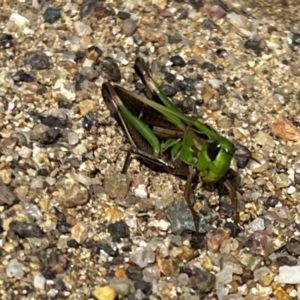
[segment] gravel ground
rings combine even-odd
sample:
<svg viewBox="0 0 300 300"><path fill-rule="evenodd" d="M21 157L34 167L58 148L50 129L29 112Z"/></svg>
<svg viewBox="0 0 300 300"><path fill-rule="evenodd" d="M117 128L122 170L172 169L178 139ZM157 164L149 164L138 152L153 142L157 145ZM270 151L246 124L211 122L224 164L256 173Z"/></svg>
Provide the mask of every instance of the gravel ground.
<svg viewBox="0 0 300 300"><path fill-rule="evenodd" d="M191 299L235 299L300 299L300 207L299 203L300 171L300 6L299 1L195 0L144 0L72 1L4 0L0 9L0 113L1 137L0 142L0 299ZM126 177L121 171L129 145L121 129L111 116L101 96L102 83L109 80L120 84L132 91L143 88L133 71L133 64L137 56L145 58L157 82L184 112L199 117L235 143L247 147L258 162L252 160L245 167L241 157L232 165L240 176L238 192L240 224L233 223L233 210L227 196L213 188L197 186L195 192L200 218L200 231L195 233L192 215L183 198L184 180L169 174L154 172L137 160L133 161Z"/></svg>

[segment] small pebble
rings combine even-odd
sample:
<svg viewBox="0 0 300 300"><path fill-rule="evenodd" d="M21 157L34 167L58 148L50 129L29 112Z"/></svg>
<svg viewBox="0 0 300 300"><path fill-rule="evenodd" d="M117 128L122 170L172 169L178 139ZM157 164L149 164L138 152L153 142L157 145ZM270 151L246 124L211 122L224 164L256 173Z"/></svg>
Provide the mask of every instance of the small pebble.
<svg viewBox="0 0 300 300"><path fill-rule="evenodd" d="M137 188L135 189L134 190L134 195L137 197L143 198L147 198L148 195L145 184L139 184Z"/></svg>
<svg viewBox="0 0 300 300"><path fill-rule="evenodd" d="M92 34L93 30L92 31L91 27L80 21L75 21L74 24L74 28L77 34L82 37L83 36L87 36L91 34Z"/></svg>
<svg viewBox="0 0 300 300"><path fill-rule="evenodd" d="M176 55L171 57L170 58L171 63L172 61L173 66L179 67L183 67L187 64L186 63L180 55Z"/></svg>
<svg viewBox="0 0 300 300"><path fill-rule="evenodd" d="M52 24L58 21L61 17L60 9L58 8L52 7L48 7L45 11L43 15L44 20L49 23Z"/></svg>
<svg viewBox="0 0 300 300"><path fill-rule="evenodd" d="M44 52L38 51L30 51L26 53L26 59L32 68L38 70L49 69L50 67L50 57L45 54Z"/></svg>
<svg viewBox="0 0 300 300"><path fill-rule="evenodd" d="M223 286L231 282L232 281L233 273L233 267L230 265L226 265L218 274L216 280L217 285Z"/></svg>
<svg viewBox="0 0 300 300"><path fill-rule="evenodd" d="M77 133L73 132L69 132L68 135L68 143L71 145L76 145L79 141L79 137Z"/></svg>
<svg viewBox="0 0 300 300"><path fill-rule="evenodd" d="M292 43L295 45L300 46L300 34L298 33L293 33L292 39Z"/></svg>
<svg viewBox="0 0 300 300"><path fill-rule="evenodd" d="M294 186L289 186L287 190L287 194L291 195L295 193L296 191L296 187Z"/></svg>
<svg viewBox="0 0 300 300"><path fill-rule="evenodd" d="M112 300L116 299L118 294L117 293L112 287L108 286L103 286L101 287L96 287L93 292L93 296L94 295L96 299L101 300Z"/></svg>
<svg viewBox="0 0 300 300"><path fill-rule="evenodd" d="M300 240L295 238L292 238L292 239L288 241L286 245L286 249L291 255L295 256L299 256L300 254Z"/></svg>
<svg viewBox="0 0 300 300"><path fill-rule="evenodd" d="M154 221L150 221L147 225L149 227L154 227L158 228L158 229L163 231L167 231L170 226L170 223L163 220L152 220Z"/></svg>
<svg viewBox="0 0 300 300"><path fill-rule="evenodd" d="M114 82L119 82L121 79L121 73L118 65L115 61L115 60L109 57L106 57L101 63L102 70L108 78L110 80Z"/></svg>
<svg viewBox="0 0 300 300"><path fill-rule="evenodd" d="M281 284L299 284L300 282L300 266L281 266L280 268L279 266L278 282Z"/></svg>
<svg viewBox="0 0 300 300"><path fill-rule="evenodd" d="M109 197L114 198L125 198L128 192L129 186L129 184L127 176L123 174L117 173L118 174L111 173L107 173L105 177L104 184L104 186L105 190Z"/></svg>
<svg viewBox="0 0 300 300"><path fill-rule="evenodd" d="M123 238L129 237L129 229L127 224L122 220L109 225L108 227L108 231L111 235L114 242L120 242L120 239Z"/></svg>
<svg viewBox="0 0 300 300"><path fill-rule="evenodd" d="M131 292L135 289L134 288L133 284L130 279L126 278L121 278L115 277L110 281L109 285L112 289L116 291L118 295L126 296Z"/></svg>
<svg viewBox="0 0 300 300"><path fill-rule="evenodd" d="M17 13L12 13L10 17L10 21L13 21L18 27L22 28L27 26L28 24L29 26L30 21L28 19L21 15Z"/></svg>
<svg viewBox="0 0 300 300"><path fill-rule="evenodd" d="M134 252L130 255L130 260L131 262L136 264L137 265L141 268L145 268L148 264L152 264L155 260L155 253L151 250L147 248L140 248Z"/></svg>
<svg viewBox="0 0 300 300"><path fill-rule="evenodd" d="M14 202L17 201L16 195L12 192L10 188L5 185L2 185L0 180L0 205L9 205L9 206L13 205Z"/></svg>
<svg viewBox="0 0 300 300"><path fill-rule="evenodd" d="M82 244L86 239L88 235L88 229L84 223L83 222L79 222L73 226L71 230L71 238L75 240L78 244Z"/></svg>
<svg viewBox="0 0 300 300"><path fill-rule="evenodd" d="M42 238L44 235L43 231L41 229L37 223L21 222L22 221L13 220L9 225L10 229L14 231L16 233L21 237L23 238L30 237Z"/></svg>
<svg viewBox="0 0 300 300"><path fill-rule="evenodd" d="M264 219L260 218L257 218L249 224L249 228L250 228L254 231L260 231L265 229L265 226Z"/></svg>
<svg viewBox="0 0 300 300"><path fill-rule="evenodd" d="M127 36L132 36L136 30L137 27L135 22L131 19L125 19L123 22L122 26L122 30L123 34L125 34Z"/></svg>
<svg viewBox="0 0 300 300"><path fill-rule="evenodd" d="M7 276L11 278L11 277L15 277L16 279L20 280L23 278L24 274L24 265L21 263L16 259L11 259L8 263L6 270L6 272Z"/></svg>
<svg viewBox="0 0 300 300"><path fill-rule="evenodd" d="M41 273L37 273L34 275L33 284L35 288L40 290L43 291L45 289L46 279Z"/></svg>

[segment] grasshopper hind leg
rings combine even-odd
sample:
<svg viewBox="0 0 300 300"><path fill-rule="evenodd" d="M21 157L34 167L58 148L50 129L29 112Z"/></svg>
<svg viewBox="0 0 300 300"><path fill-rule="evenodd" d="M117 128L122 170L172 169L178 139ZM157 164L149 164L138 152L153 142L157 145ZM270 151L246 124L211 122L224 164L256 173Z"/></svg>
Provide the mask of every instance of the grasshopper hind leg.
<svg viewBox="0 0 300 300"><path fill-rule="evenodd" d="M127 155L123 166L122 173L126 173L134 156L139 158L151 165L163 168L168 171L171 171L175 169L175 167L172 162L165 161L164 159L155 156L137 148L133 147L132 147L128 150Z"/></svg>
<svg viewBox="0 0 300 300"><path fill-rule="evenodd" d="M157 165L155 166L162 167L166 171L170 172L175 169L175 167L172 162L169 162L162 159L154 156L137 148L133 147L128 150L126 158L123 166L122 173L126 174L132 160L134 156L138 157L150 164ZM195 167L189 166L189 172L188 177L185 185L184 194L185 199L192 214L195 226L195 231L198 232L199 228L199 216L193 207L194 203L192 199L193 194L192 191L192 185L196 175L199 174Z"/></svg>

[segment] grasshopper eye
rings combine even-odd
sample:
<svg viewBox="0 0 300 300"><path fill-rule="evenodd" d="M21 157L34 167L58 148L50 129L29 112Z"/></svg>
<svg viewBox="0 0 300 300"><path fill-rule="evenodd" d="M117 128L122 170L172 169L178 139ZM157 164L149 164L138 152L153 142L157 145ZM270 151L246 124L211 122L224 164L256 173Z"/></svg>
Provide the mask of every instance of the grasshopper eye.
<svg viewBox="0 0 300 300"><path fill-rule="evenodd" d="M216 142L211 142L213 143L209 143L207 149L207 153L209 157L212 160L210 161L214 161L219 153L221 149L220 144Z"/></svg>

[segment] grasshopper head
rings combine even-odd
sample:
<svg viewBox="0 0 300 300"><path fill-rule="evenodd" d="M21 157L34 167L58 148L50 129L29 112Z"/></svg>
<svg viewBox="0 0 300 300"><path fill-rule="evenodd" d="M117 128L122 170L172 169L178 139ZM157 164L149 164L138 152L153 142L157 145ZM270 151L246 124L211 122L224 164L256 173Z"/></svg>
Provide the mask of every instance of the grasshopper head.
<svg viewBox="0 0 300 300"><path fill-rule="evenodd" d="M226 139L220 139L220 141L213 141L204 145L200 152L198 159L197 165L197 169L200 171L200 175L203 182L209 183L213 183L218 181L224 177L230 166L231 161L233 156L233 152L234 148L232 143Z"/></svg>

